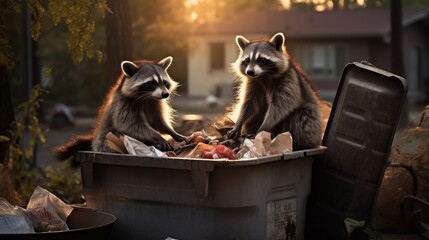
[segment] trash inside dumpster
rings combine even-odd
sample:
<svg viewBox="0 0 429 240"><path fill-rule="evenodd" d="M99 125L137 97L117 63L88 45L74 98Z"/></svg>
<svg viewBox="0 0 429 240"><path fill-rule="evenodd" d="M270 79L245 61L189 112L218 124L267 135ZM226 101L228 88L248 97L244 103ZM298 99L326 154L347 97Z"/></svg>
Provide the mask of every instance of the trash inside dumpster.
<svg viewBox="0 0 429 240"><path fill-rule="evenodd" d="M286 234L294 233L297 239L302 239L304 232L306 198L310 194L311 169L314 156L321 154L326 150L323 146L318 148L263 157L238 160L135 156L122 154L87 152L79 152L77 158L81 163L83 189L88 207L113 213L119 219L112 230L112 237L124 239L164 239L168 237L183 239L285 239Z"/></svg>

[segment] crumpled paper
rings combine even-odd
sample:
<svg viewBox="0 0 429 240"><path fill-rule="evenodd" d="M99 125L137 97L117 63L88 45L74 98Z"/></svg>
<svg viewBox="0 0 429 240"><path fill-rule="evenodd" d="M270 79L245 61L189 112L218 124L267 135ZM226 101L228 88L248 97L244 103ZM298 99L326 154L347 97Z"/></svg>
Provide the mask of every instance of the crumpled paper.
<svg viewBox="0 0 429 240"><path fill-rule="evenodd" d="M126 135L124 135L124 141L125 147L127 150L129 154L134 155L145 156L149 156L166 157L167 155L153 146L148 146L141 142L133 138Z"/></svg>
<svg viewBox="0 0 429 240"><path fill-rule="evenodd" d="M66 223L67 218L73 210L73 208L65 203L56 196L45 189L39 186L38 186L33 193L31 197L27 206L26 210L36 232L58 231L61 230L69 230L69 229Z"/></svg>
<svg viewBox="0 0 429 240"><path fill-rule="evenodd" d="M73 208L65 203L56 196L40 186L38 186L33 193L30 199L26 209L9 204L6 199L0 197L0 233L23 233L46 232L66 230L70 230L65 222L73 210Z"/></svg>
<svg viewBox="0 0 429 240"><path fill-rule="evenodd" d="M292 137L290 133L286 132L279 134L271 141L271 133L263 131L256 135L255 139L252 140L247 138L244 140L242 149L238 153L239 158L245 159L266 156L276 154L281 154L293 151L292 150Z"/></svg>

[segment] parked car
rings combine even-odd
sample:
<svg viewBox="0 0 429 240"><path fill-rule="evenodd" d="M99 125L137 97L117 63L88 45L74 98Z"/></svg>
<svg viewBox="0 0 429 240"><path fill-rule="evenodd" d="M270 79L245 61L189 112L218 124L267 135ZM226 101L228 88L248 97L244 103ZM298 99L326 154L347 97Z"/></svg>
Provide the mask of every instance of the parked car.
<svg viewBox="0 0 429 240"><path fill-rule="evenodd" d="M47 122L48 123L50 128L55 129L60 129L64 128L68 126L74 126L75 124L75 120L71 110L67 105L60 103L58 103L48 110L46 118Z"/></svg>

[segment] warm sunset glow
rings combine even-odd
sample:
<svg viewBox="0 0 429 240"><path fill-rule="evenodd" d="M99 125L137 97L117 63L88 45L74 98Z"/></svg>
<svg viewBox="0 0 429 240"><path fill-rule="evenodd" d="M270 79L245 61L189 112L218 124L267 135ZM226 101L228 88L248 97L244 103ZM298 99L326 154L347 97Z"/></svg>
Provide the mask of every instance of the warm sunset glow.
<svg viewBox="0 0 429 240"><path fill-rule="evenodd" d="M185 1L184 3L186 8L189 8L198 4L199 2L199 0L185 0Z"/></svg>
<svg viewBox="0 0 429 240"><path fill-rule="evenodd" d="M290 9L291 7L291 0L279 0L280 2L280 3L284 9Z"/></svg>
<svg viewBox="0 0 429 240"><path fill-rule="evenodd" d="M198 18L198 14L194 11L193 12L192 11L189 17L189 18L191 22L195 22Z"/></svg>
<svg viewBox="0 0 429 240"><path fill-rule="evenodd" d="M302 4L302 3L310 5L314 5L314 9L317 11L322 11L329 10L333 9L334 5L334 1L332 0L278 0L282 7L287 10L291 9L292 5L298 3ZM365 6L365 4L366 0L356 0L356 4L360 6ZM341 8L345 5L345 1L350 1L348 0L339 0L337 5Z"/></svg>
<svg viewBox="0 0 429 240"><path fill-rule="evenodd" d="M187 11L186 16L187 21L194 23L201 24L209 22L216 20L216 11L221 11L222 9L222 5L224 8L225 4L224 1L217 0L185 0L184 5Z"/></svg>
<svg viewBox="0 0 429 240"><path fill-rule="evenodd" d="M365 4L365 0L357 0L357 4L361 6L364 6Z"/></svg>
<svg viewBox="0 0 429 240"><path fill-rule="evenodd" d="M315 8L315 10L319 12L322 11L326 10L326 6L324 5L316 5Z"/></svg>
<svg viewBox="0 0 429 240"><path fill-rule="evenodd" d="M183 115L182 118L183 121L201 121L203 118L203 116L198 114L185 114L187 115Z"/></svg>
<svg viewBox="0 0 429 240"><path fill-rule="evenodd" d="M188 22L199 24L213 22L217 20L222 17L224 12L228 6L227 0L185 0L184 5L186 9L186 18ZM350 2L350 0L277 0L280 4L283 9L288 10L292 8L296 4L302 4L310 6L313 6L315 11L321 11L332 10L334 7L334 1L338 2L336 6L340 8L344 7L347 2ZM355 0L354 4L362 7L366 5L366 0Z"/></svg>

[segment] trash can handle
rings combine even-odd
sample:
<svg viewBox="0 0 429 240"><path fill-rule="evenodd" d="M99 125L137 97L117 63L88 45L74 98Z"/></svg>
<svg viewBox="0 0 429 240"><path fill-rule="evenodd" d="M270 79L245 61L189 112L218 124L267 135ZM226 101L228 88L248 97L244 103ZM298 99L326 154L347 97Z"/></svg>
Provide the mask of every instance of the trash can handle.
<svg viewBox="0 0 429 240"><path fill-rule="evenodd" d="M202 199L206 198L208 196L209 176L209 171L213 171L213 165L211 165L211 169L206 167L209 165L205 163L207 162L201 161L192 161L191 159L191 173L193 182L196 192L197 196Z"/></svg>
<svg viewBox="0 0 429 240"><path fill-rule="evenodd" d="M79 155L81 166L81 175L83 187L88 187L89 189L92 185L93 181L93 161L89 159L88 159L86 154L78 153Z"/></svg>

